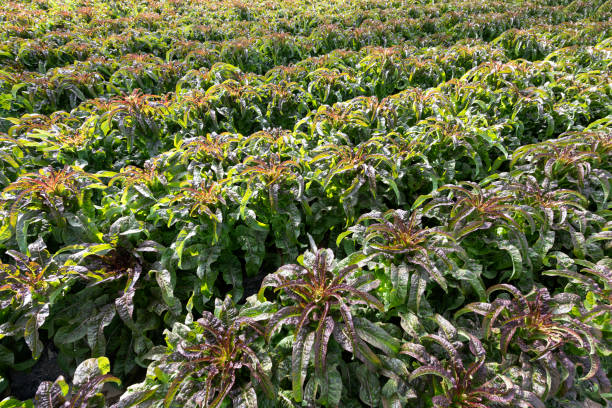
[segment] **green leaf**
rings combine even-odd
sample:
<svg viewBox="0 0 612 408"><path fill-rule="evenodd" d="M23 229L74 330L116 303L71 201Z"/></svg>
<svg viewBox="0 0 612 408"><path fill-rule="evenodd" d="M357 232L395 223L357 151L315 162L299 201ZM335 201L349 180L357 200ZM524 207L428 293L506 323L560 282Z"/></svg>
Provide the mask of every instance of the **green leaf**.
<svg viewBox="0 0 612 408"><path fill-rule="evenodd" d="M77 386L82 386L93 380L95 377L106 374L110 369L110 365L109 360L105 357L100 357L98 358L91 358L83 361L76 369L73 378L73 384ZM106 370L106 373L102 372Z"/></svg>
<svg viewBox="0 0 612 408"><path fill-rule="evenodd" d="M34 408L34 406L33 402L29 400L24 402L18 400L12 397L8 397L1 401L0 402L0 408Z"/></svg>
<svg viewBox="0 0 612 408"><path fill-rule="evenodd" d="M392 287L390 299L394 307L405 304L408 293L409 282L410 276L408 268L405 264L400 264L399 266L391 265L389 273Z"/></svg>
<svg viewBox="0 0 612 408"><path fill-rule="evenodd" d="M381 399L381 389L377 374L364 365L359 365L356 370L356 375L360 385L359 390L359 396L362 402L371 407L379 407Z"/></svg>
<svg viewBox="0 0 612 408"><path fill-rule="evenodd" d="M446 382L451 386L453 385L453 379L450 374L441 368L432 366L421 366L416 369L411 373L410 378L410 382L422 376L427 375L431 375L438 376Z"/></svg>
<svg viewBox="0 0 612 408"><path fill-rule="evenodd" d="M27 238L28 232L27 232L30 224L33 220L30 218L26 218L26 214L20 214L17 220L15 227L16 231L15 238L19 247L19 251L29 256Z"/></svg>
<svg viewBox="0 0 612 408"><path fill-rule="evenodd" d="M11 366L15 363L15 358L13 352L8 348L0 344L0 366Z"/></svg>
<svg viewBox="0 0 612 408"><path fill-rule="evenodd" d="M93 355L98 356L104 354L106 347L106 339L104 335L104 328L110 324L116 313L115 304L107 304L100 309L97 314L88 320L87 329L87 342L91 349Z"/></svg>
<svg viewBox="0 0 612 408"><path fill-rule="evenodd" d="M38 359L43 350L43 345L40 339L38 330L45 321L49 314L49 305L45 304L41 309L32 313L32 314L25 324L24 335L25 340L32 353L33 359Z"/></svg>
<svg viewBox="0 0 612 408"><path fill-rule="evenodd" d="M523 261L520 250L516 246L505 240L498 242L499 248L505 250L510 256L513 266L513 270L509 280L517 279L523 275Z"/></svg>
<svg viewBox="0 0 612 408"><path fill-rule="evenodd" d="M408 399L418 398L414 391L399 383L397 379L391 377L382 388L381 394L382 402L382 406L385 408L402 408L406 406Z"/></svg>
<svg viewBox="0 0 612 408"><path fill-rule="evenodd" d="M548 230L543 233L541 231L539 238L533 246L534 251L539 255L540 259L544 259L553 246L555 241L555 230Z"/></svg>
<svg viewBox="0 0 612 408"><path fill-rule="evenodd" d="M247 298L247 302L240 310L240 316L247 317L251 318L257 321L262 320L269 320L273 314L277 310L277 306L275 303L266 301L261 302L257 300L256 295L252 295L251 297Z"/></svg>
<svg viewBox="0 0 612 408"><path fill-rule="evenodd" d="M412 211L419 207L427 200L432 198L432 194L427 194L425 195L420 195L414 202L410 209Z"/></svg>
<svg viewBox="0 0 612 408"><path fill-rule="evenodd" d="M417 272L413 272L410 277L410 286L408 300L408 306L413 310L418 313L420 307L421 299L425 291L427 282L425 277L421 273Z"/></svg>
<svg viewBox="0 0 612 408"><path fill-rule="evenodd" d="M170 273L167 269L162 269L158 270L152 270L148 273L155 273L156 280L161 290L162 296L164 302L174 314L180 313L181 308L181 304L179 299L175 297L174 292L175 281L176 279L174 273Z"/></svg>
<svg viewBox="0 0 612 408"><path fill-rule="evenodd" d="M257 400L257 396L255 391L253 387L249 387L245 389L241 389L239 394L233 398L233 408L258 408Z"/></svg>
<svg viewBox="0 0 612 408"><path fill-rule="evenodd" d="M188 240L196 235L196 228L192 227L189 231L184 229L180 231L176 239L174 246L178 259L178 267L181 268L182 266L182 259L183 251Z"/></svg>
<svg viewBox="0 0 612 408"><path fill-rule="evenodd" d="M153 385L149 384L142 386L142 383L135 386L130 386L128 390L121 397L119 401L112 406L114 408L126 408L135 407L144 402L150 399L155 396L161 386L157 384Z"/></svg>
<svg viewBox="0 0 612 408"><path fill-rule="evenodd" d="M373 346L378 348L388 354L397 354L400 350L400 342L389 334L382 328L376 325L367 319L358 317L354 317L355 330L360 338Z"/></svg>
<svg viewBox="0 0 612 408"><path fill-rule="evenodd" d="M222 264L223 271L222 275L225 282L226 283L231 286L232 297L234 301L238 301L242 298L243 290L243 279L241 266L239 261L237 257L232 257L227 261Z"/></svg>
<svg viewBox="0 0 612 408"><path fill-rule="evenodd" d="M339 246L343 239L352 234L354 233L350 229L339 234L336 240L336 246L340 247Z"/></svg>
<svg viewBox="0 0 612 408"><path fill-rule="evenodd" d="M341 402L343 388L342 379L340 374L335 366L330 367L328 366L325 372L324 378L318 380L321 384L321 396L317 402L323 406L328 406L335 407L340 406L340 400Z"/></svg>
<svg viewBox="0 0 612 408"><path fill-rule="evenodd" d="M480 300L486 300L486 291L483 284L482 280L479 274L471 270L465 269L458 269L453 271L453 276L459 280L468 282L474 290L478 295Z"/></svg>

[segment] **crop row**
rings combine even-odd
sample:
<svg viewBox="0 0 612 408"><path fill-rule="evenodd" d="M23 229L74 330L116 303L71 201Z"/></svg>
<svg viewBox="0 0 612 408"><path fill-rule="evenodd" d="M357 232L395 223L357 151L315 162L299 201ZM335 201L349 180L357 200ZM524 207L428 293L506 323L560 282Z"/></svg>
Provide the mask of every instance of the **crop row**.
<svg viewBox="0 0 612 408"><path fill-rule="evenodd" d="M44 72L55 67L61 67L92 57L116 57L136 53L148 53L164 58L182 58L181 49L190 51L196 59L213 60L220 57L222 61L234 64L245 70L262 73L276 65L292 63L309 56L318 55L340 48L356 50L368 45L389 46L409 40L426 45L451 44L462 38L479 38L489 41L509 29L540 24L557 24L564 21L575 21L570 17L562 18L567 13L563 9L546 13L538 3L523 8L505 12L487 12L487 8L455 12L444 12L433 18L416 18L397 16L386 18L377 12L376 17L363 19L358 26L351 25L321 24L307 35L296 35L281 31L272 30L259 33L245 33L221 40L203 39L196 40L188 36L182 39L179 31L171 29L167 32L159 32L129 28L117 34L103 33L103 37L97 40L91 32L85 32L81 40L68 32L60 31L55 35L47 34L44 38L26 39L15 37L8 38L0 48L2 61L20 70L24 69ZM603 23L590 23L598 27ZM584 35L573 38L585 39Z"/></svg>

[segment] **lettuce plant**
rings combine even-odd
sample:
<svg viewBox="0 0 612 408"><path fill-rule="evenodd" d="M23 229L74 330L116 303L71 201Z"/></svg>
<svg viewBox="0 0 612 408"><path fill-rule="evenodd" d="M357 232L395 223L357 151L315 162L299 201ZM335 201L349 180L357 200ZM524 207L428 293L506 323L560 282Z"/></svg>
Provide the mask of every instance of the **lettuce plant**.
<svg viewBox="0 0 612 408"><path fill-rule="evenodd" d="M509 378L492 373L486 366L486 352L481 342L474 336L468 333L469 343L469 350L475 360L467 365L455 344L442 336L429 334L422 337L421 341L426 340L438 344L447 353L449 358L445 363L440 361L434 356L428 353L425 347L421 344L407 343L402 346L402 353L407 354L418 360L422 365L413 370L409 377L413 381L422 377L431 375L440 379L439 387L434 388L436 394L432 398L432 405L436 408L484 408L492 406L511 406L515 393L514 386Z"/></svg>
<svg viewBox="0 0 612 408"><path fill-rule="evenodd" d="M402 210L390 210L383 214L376 212L366 214L360 217L358 222L371 221L379 221L367 226L365 230L365 238L363 243L366 251L382 254L391 257L400 258L404 263L413 265L428 275L447 292L448 286L446 280L436 265L436 258L442 260L447 268L452 268L453 263L449 257L452 252L458 252L459 248L455 243L455 239L449 234L438 228L424 228L420 226L421 215L418 211L414 211L410 214Z"/></svg>
<svg viewBox="0 0 612 408"><path fill-rule="evenodd" d="M32 354L32 359L38 359L45 347L41 340L40 330L50 315L50 310L55 301L70 285L65 273L65 268L55 259L51 256L43 241L39 239L28 247L28 255L15 251L10 250L6 253L14 259L16 266L0 263L0 278L2 282L0 289L0 304L3 308L1 329L2 337L9 336L24 339Z"/></svg>
<svg viewBox="0 0 612 408"><path fill-rule="evenodd" d="M345 349L353 353L360 359L374 363L380 363L378 359L365 343L364 338L368 336L356 328L353 305L361 304L383 310L382 302L368 292L378 285L369 275L353 276L359 269L356 264L341 267L334 263L333 251L326 249L318 249L313 253L307 253L304 258L305 265L285 265L275 273L267 276L262 283L259 296L263 301L266 288L270 287L280 294L280 298L283 305L270 319L266 328L266 338L270 338L280 326L287 325L293 326L294 339L292 355L292 379L293 397L298 402L302 400L304 379L307 373L312 350L314 353L315 374L321 379L324 373L329 340L332 336Z"/></svg>
<svg viewBox="0 0 612 408"><path fill-rule="evenodd" d="M274 389L269 378L266 356L258 354L256 345L263 337L263 328L252 318L240 316L231 299L227 298L224 302L218 302L214 314L206 310L197 321L186 324L175 323L172 332L167 333L167 347L159 349L154 353L154 371L150 372L145 382L131 387L115 407L142 406L158 406L173 407L178 406L221 407L230 399L239 406L257 406L256 390L265 392L272 399Z"/></svg>
<svg viewBox="0 0 612 408"><path fill-rule="evenodd" d="M526 295L510 284L497 284L486 290L489 295L497 290L511 293L511 299L499 297L490 303L475 303L469 304L455 315L458 316L466 312L473 312L483 316L483 328L487 336L494 335L499 337L499 349L503 358L509 358L508 353L525 354L530 360L528 364L541 367L545 373L545 389L542 395L543 400L570 391L574 385L574 380L578 373L578 367L582 367L582 374L578 379L581 383L590 380L600 384L604 390L610 386L602 372L597 344L601 341L597 332L594 328L582 322L579 316L571 315L572 308L577 304L579 296L569 293L561 293L551 297L546 288L536 289Z"/></svg>

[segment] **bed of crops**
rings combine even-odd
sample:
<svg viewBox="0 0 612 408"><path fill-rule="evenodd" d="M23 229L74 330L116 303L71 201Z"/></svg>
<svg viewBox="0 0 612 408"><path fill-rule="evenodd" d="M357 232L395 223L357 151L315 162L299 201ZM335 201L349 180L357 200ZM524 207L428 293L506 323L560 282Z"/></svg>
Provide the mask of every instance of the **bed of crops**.
<svg viewBox="0 0 612 408"><path fill-rule="evenodd" d="M0 407L452 407L611 407L612 395L612 199L609 186L612 169L612 2L599 0L427 1L350 0L338 1L26 0L2 2L0 15Z"/></svg>

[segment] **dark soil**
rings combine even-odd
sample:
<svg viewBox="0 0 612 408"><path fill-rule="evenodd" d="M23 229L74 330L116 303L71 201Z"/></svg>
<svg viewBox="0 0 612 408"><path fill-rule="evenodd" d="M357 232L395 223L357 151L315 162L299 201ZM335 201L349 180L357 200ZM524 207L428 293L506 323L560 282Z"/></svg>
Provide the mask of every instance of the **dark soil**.
<svg viewBox="0 0 612 408"><path fill-rule="evenodd" d="M243 281L243 290L244 288L243 296L243 300L250 296L254 294L258 293L259 290L264 277L266 276L265 272L261 272L256 275L252 277L246 277Z"/></svg>
<svg viewBox="0 0 612 408"><path fill-rule="evenodd" d="M65 375L60 368L57 359L57 351L53 345L49 343L45 348L39 360L31 369L24 371L11 370L9 373L10 385L11 389L10 394L18 399L23 400L34 398L39 385L42 381L54 381L61 375Z"/></svg>

